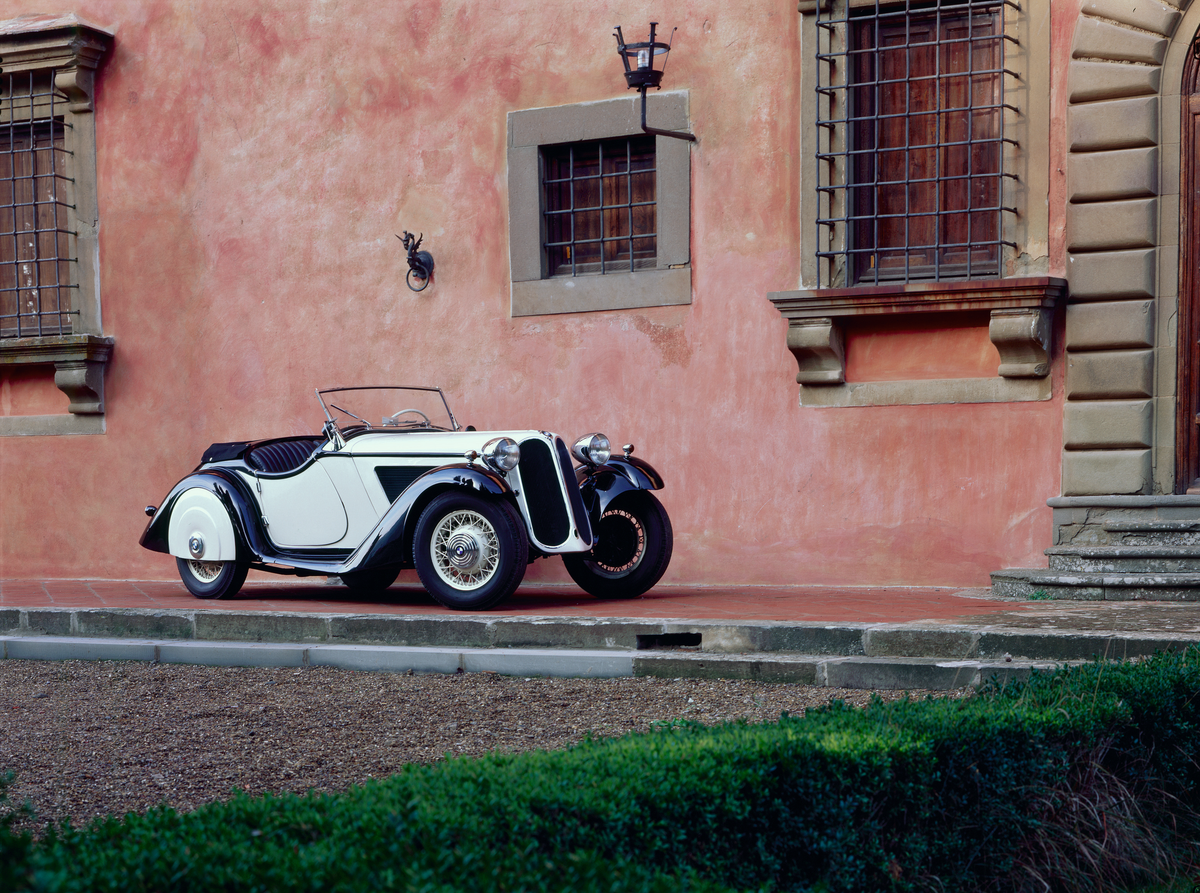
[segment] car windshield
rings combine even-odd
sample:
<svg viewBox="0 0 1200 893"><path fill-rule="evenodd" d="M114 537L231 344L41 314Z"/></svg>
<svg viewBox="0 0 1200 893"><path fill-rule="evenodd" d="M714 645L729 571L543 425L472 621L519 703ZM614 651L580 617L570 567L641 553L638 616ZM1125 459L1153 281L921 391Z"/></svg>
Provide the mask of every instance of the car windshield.
<svg viewBox="0 0 1200 893"><path fill-rule="evenodd" d="M378 387L357 387L316 390L327 419L334 421L341 430L366 426L372 429L389 430L458 430L458 425L440 389L433 387L382 386Z"/></svg>

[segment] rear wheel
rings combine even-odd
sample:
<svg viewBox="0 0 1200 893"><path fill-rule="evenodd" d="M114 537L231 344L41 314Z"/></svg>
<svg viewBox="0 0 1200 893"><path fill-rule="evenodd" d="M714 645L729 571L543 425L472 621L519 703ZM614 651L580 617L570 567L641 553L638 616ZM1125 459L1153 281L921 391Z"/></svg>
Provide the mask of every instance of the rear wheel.
<svg viewBox="0 0 1200 893"><path fill-rule="evenodd" d="M186 588L196 597L206 599L218 599L232 596L238 592L244 583L248 570L247 563L239 561L222 562L177 558L177 569Z"/></svg>
<svg viewBox="0 0 1200 893"><path fill-rule="evenodd" d="M596 544L590 553L563 554L564 565L575 582L587 592L601 599L622 599L638 597L654 586L665 573L673 552L673 533L669 518L661 503L650 492L632 491L615 500L603 513L595 530Z"/></svg>
<svg viewBox="0 0 1200 893"><path fill-rule="evenodd" d="M395 581L399 572L399 566L383 567L344 573L340 578L353 594L360 597L375 596L389 588Z"/></svg>
<svg viewBox="0 0 1200 893"><path fill-rule="evenodd" d="M421 582L434 599L446 607L464 610L481 610L495 606L514 592L524 575L529 547L524 523L514 507L504 500L488 500L470 493L451 491L436 497L421 514L416 527L414 541L414 563Z"/></svg>

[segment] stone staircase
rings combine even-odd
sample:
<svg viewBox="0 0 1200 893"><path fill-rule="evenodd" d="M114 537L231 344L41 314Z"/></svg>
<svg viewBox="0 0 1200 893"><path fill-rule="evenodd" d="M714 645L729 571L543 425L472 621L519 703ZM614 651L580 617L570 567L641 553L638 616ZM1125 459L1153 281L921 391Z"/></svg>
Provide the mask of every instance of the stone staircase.
<svg viewBox="0 0 1200 893"><path fill-rule="evenodd" d="M1164 497L1066 497L1048 500L1054 510L1055 545L1046 550L1048 569L1007 569L991 573L993 593L1001 597L1019 599L1056 598L1060 599L1109 600L1200 601L1200 496L1168 496Z"/></svg>

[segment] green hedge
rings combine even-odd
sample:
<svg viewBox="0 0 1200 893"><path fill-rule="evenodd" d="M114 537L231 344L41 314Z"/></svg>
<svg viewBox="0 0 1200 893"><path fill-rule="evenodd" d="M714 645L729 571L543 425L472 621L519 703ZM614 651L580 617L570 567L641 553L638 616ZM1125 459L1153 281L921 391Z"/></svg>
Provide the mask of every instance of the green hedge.
<svg viewBox="0 0 1200 893"><path fill-rule="evenodd" d="M687 724L611 741L589 741L565 751L453 759L335 795L237 798L182 815L168 809L100 821L80 829L63 826L34 844L0 830L0 850L13 864L13 888L33 890L676 890L872 890L1099 889L1165 878L1189 845L1200 803L1197 732L1200 649L1132 664L1093 664L1005 686L986 686L976 697L881 703L857 711L840 704L763 726L733 724L711 729Z"/></svg>

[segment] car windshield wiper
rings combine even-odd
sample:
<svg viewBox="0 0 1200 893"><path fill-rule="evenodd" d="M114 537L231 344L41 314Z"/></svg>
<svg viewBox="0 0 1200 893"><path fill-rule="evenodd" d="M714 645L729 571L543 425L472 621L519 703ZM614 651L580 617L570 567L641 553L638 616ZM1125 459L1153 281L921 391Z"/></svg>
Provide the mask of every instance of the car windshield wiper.
<svg viewBox="0 0 1200 893"><path fill-rule="evenodd" d="M331 403L331 408L350 416L364 423L369 429L373 426L365 419L343 408Z"/></svg>

